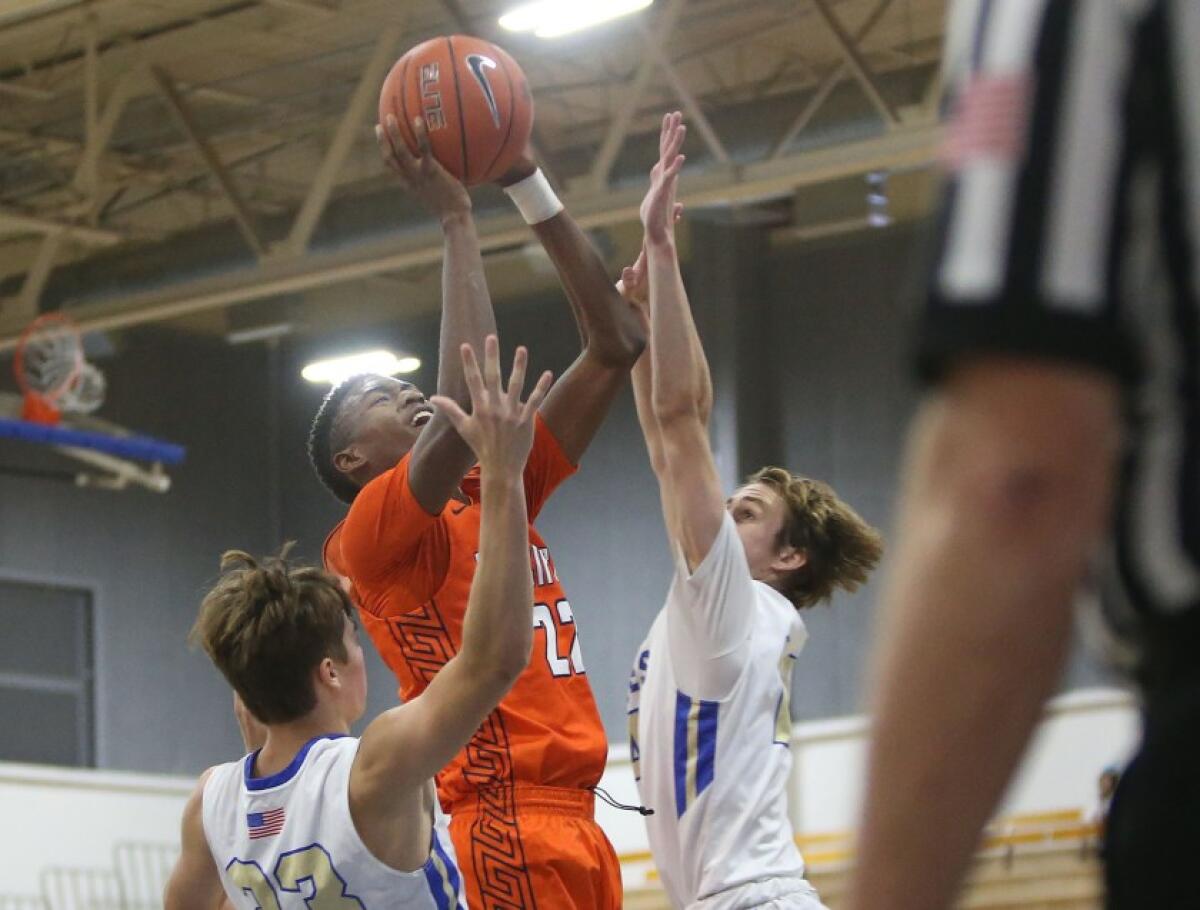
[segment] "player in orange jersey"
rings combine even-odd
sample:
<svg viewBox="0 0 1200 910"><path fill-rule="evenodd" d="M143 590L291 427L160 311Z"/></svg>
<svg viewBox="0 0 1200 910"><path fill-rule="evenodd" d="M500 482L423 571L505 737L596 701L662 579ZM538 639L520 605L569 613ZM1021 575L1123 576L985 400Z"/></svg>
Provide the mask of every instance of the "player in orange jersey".
<svg viewBox="0 0 1200 910"><path fill-rule="evenodd" d="M531 524L529 530L535 633L532 662L511 691L437 780L472 906L491 908L618 908L621 904L620 874L615 852L593 818L593 792L606 762L607 742L582 661L572 611L546 544ZM403 698L417 696L458 648L480 537L479 479L472 454L445 417L413 385L387 377L363 375L331 390L314 421L309 448L315 469L329 488L352 508L325 543L326 566L348 578L365 627L397 678ZM505 187L557 267L582 335L583 351L552 388L540 410L524 478L530 522L558 485L570 476L645 345L638 317L616 292L599 257L531 163ZM391 119L380 136L384 160L443 226L445 242L439 393L466 406L469 398L456 350L464 342L478 346L495 327L467 192L432 159L420 121L414 127L423 144L420 156L411 155Z"/></svg>

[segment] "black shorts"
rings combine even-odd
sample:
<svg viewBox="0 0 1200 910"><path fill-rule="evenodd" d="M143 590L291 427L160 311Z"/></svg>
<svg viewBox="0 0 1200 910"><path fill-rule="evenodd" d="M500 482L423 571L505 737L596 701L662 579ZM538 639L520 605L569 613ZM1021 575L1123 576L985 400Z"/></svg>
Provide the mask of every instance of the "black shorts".
<svg viewBox="0 0 1200 910"><path fill-rule="evenodd" d="M1122 777L1113 800L1106 827L1105 854L1108 910L1177 910L1200 907L1200 887L1197 883L1197 868L1200 864L1200 681L1151 697L1147 710L1144 736L1140 751Z"/></svg>

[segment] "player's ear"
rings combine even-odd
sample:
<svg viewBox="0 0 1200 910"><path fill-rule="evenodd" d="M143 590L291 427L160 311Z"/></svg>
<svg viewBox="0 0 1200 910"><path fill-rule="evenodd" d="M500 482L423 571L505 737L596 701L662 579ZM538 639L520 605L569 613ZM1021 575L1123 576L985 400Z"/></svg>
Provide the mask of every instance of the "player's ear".
<svg viewBox="0 0 1200 910"><path fill-rule="evenodd" d="M805 550L785 545L776 555L773 567L777 572L792 572L807 564L807 554Z"/></svg>
<svg viewBox="0 0 1200 910"><path fill-rule="evenodd" d="M352 445L335 454L333 458L333 464L338 471L348 476L353 474L366 463L366 458L356 445Z"/></svg>
<svg viewBox="0 0 1200 910"><path fill-rule="evenodd" d="M318 665L316 672L318 680L323 685L335 687L339 687L341 683L340 677L335 663L332 658L326 656Z"/></svg>

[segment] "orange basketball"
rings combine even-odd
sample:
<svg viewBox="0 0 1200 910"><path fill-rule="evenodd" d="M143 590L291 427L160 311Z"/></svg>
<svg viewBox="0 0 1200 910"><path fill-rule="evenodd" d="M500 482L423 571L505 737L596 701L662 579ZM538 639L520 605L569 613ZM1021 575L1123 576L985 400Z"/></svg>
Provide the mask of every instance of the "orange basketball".
<svg viewBox="0 0 1200 910"><path fill-rule="evenodd" d="M493 181L511 168L528 144L533 122L533 103L526 79L518 64L502 49L482 39L461 35L433 38L409 50L397 61L384 80L378 105L381 124L388 113L395 115L409 149L417 151L411 124L414 117L424 116L434 157L452 174L469 186Z"/></svg>

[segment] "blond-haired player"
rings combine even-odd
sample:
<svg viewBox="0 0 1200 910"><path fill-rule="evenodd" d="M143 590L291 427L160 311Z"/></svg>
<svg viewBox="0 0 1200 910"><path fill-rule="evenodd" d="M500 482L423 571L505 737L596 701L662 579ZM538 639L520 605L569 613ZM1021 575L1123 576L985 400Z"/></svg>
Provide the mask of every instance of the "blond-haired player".
<svg viewBox="0 0 1200 910"><path fill-rule="evenodd" d="M786 785L790 768L788 699L792 664L808 636L798 611L828 599L836 587L852 591L863 582L882 554L881 537L826 485L776 468L761 469L727 499L723 494L709 441L710 379L681 278L674 240L675 194L685 130L679 113L664 117L658 161L641 210L646 246L637 264L622 275L623 290L636 303L648 285L650 345L633 372L639 417L657 478L677 572L666 600L638 654L630 683L631 748L642 801L654 812L647 820L651 847L673 906L728 910L756 907L820 910L819 898L807 880L787 814Z"/></svg>
<svg viewBox="0 0 1200 910"><path fill-rule="evenodd" d="M238 761L213 768L203 776L184 811L181 855L165 891L166 910L212 910L225 894L235 908L271 910L310 907L384 907L408 910L447 910L464 906L459 895L461 881L449 840L436 823L432 777L459 751L525 668L532 646L532 582L526 546L527 522L523 472L533 441L534 416L551 380L545 373L525 403L520 400L527 354L519 347L507 389L501 383L497 338L488 336L482 375L469 345L461 351L473 408L469 417L449 399L434 399L479 458L483 500L479 565L469 599L460 647L420 696L375 718L359 740L346 735L366 705L366 676L351 604L336 578L316 568L289 568L280 558L260 564L240 551L225 554L226 574L204 600L193 634L266 732L265 745Z"/></svg>

